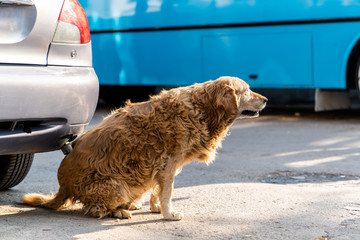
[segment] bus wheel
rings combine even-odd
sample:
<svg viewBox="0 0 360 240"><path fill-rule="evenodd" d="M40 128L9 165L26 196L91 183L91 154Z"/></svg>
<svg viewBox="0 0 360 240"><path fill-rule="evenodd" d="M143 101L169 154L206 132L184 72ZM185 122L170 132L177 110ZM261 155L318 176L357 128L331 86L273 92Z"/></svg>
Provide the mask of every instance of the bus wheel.
<svg viewBox="0 0 360 240"><path fill-rule="evenodd" d="M360 58L359 56L357 63L356 62L355 78L356 89L358 93L359 99L360 97Z"/></svg>

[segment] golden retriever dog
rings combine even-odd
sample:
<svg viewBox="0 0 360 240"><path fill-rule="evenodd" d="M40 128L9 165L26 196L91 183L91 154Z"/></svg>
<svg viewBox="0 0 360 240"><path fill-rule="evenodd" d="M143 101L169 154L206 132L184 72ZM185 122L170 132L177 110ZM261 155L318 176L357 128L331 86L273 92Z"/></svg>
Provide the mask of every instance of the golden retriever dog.
<svg viewBox="0 0 360 240"><path fill-rule="evenodd" d="M174 210L171 201L175 175L186 164L194 160L209 164L214 160L217 149L234 121L239 118L257 117L259 113L265 106L268 101L265 97L251 91L248 84L239 78L231 77L221 77L216 80L190 86L171 89L152 97L147 101L139 103L127 103L125 107L115 110L94 128L81 135L73 144L73 149L63 160L58 171L59 190L54 196L48 196L37 194L28 194L23 196L23 202L33 206L39 206L52 209L60 209L78 201L82 203L85 214L101 218L110 216L120 218L131 218L130 210L137 208L137 203L141 200L144 193L151 190L150 208L152 212L162 213L164 218L170 220L179 220L183 218L183 214Z"/></svg>

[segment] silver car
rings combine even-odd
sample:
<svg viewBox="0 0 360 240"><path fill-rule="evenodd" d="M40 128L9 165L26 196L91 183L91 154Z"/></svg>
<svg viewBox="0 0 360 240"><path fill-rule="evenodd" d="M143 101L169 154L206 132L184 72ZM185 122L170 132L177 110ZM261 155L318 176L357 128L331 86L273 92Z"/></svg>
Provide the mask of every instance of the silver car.
<svg viewBox="0 0 360 240"><path fill-rule="evenodd" d="M21 182L26 175L31 165L34 153L50 151L59 149L74 139L82 132L93 116L97 102L99 89L97 76L92 66L91 44L89 28L85 14L79 3L75 0L0 0L0 190L6 189L14 186Z"/></svg>

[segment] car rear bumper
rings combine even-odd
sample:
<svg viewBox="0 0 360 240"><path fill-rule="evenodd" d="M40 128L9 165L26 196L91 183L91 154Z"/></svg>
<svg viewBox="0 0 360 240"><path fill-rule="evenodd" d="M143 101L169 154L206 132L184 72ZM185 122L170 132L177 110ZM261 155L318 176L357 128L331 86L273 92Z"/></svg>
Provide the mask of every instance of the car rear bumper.
<svg viewBox="0 0 360 240"><path fill-rule="evenodd" d="M73 138L80 134L91 119L96 108L99 88L97 77L93 68L89 67L67 67L45 66L0 66L0 155L6 154L43 152L59 149L68 139Z"/></svg>

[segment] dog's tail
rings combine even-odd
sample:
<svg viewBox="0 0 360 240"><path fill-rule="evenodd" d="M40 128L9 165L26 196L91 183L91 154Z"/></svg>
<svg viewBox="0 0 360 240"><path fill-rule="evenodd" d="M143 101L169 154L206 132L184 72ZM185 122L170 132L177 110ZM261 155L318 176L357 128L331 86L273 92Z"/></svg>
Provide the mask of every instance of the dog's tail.
<svg viewBox="0 0 360 240"><path fill-rule="evenodd" d="M65 207L71 202L69 197L65 192L60 189L59 190L55 195L45 195L33 193L27 194L22 197L22 201L27 204L32 206L36 206L57 210Z"/></svg>

